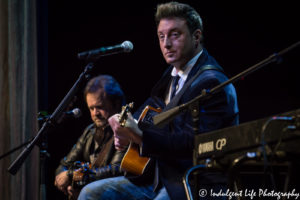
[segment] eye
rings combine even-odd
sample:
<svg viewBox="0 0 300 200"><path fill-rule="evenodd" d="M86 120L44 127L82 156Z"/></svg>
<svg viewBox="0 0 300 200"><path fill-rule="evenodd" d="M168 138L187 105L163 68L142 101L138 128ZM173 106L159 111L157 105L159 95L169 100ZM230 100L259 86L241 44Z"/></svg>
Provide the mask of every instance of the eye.
<svg viewBox="0 0 300 200"><path fill-rule="evenodd" d="M94 111L95 109L99 110L103 109L103 106L99 105L100 106L93 106L89 107L90 112L91 111Z"/></svg>
<svg viewBox="0 0 300 200"><path fill-rule="evenodd" d="M103 106L99 105L100 106L95 106L95 108L99 110L103 109Z"/></svg>
<svg viewBox="0 0 300 200"><path fill-rule="evenodd" d="M176 38L178 38L180 34L177 32L172 32L171 37Z"/></svg>
<svg viewBox="0 0 300 200"><path fill-rule="evenodd" d="M159 34L158 37L160 41L163 41L165 37L163 34Z"/></svg>

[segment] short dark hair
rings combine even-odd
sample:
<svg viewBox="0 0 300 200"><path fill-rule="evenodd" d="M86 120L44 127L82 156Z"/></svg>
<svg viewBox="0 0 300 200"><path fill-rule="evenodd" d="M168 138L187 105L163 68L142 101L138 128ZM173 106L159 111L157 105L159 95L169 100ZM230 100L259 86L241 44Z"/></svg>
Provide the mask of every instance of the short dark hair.
<svg viewBox="0 0 300 200"><path fill-rule="evenodd" d="M183 19L187 21L187 25L191 34L197 29L200 29L202 33L203 29L202 20L200 16L196 10L189 5L181 3L175 2L168 2L170 3L159 4L156 11L155 18L156 24L158 25L161 19L174 17L178 17Z"/></svg>
<svg viewBox="0 0 300 200"><path fill-rule="evenodd" d="M106 93L107 97L114 106L118 106L119 108L117 109L121 109L121 106L126 104L125 96L119 84L112 76L108 75L99 75L99 76L92 78L87 84L84 90L84 98L86 101L86 97L88 93L94 93L98 91L100 89L104 89L104 90Z"/></svg>

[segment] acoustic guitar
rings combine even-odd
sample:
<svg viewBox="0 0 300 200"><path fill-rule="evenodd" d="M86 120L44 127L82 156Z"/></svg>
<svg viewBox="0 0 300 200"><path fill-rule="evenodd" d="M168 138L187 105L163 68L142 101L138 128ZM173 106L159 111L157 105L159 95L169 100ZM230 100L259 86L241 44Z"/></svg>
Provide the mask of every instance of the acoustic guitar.
<svg viewBox="0 0 300 200"><path fill-rule="evenodd" d="M121 165L121 169L126 170L125 171L135 175L142 175L144 172L150 160L150 158L140 156L139 151L139 145L131 142L122 160ZM154 113L158 113L161 112L161 108L155 108L151 106L147 105L144 109L139 117L138 122L139 123L146 121L147 122L152 121L152 115L153 117ZM123 125L120 121L120 125L124 127L126 122L123 121Z"/></svg>
<svg viewBox="0 0 300 200"><path fill-rule="evenodd" d="M73 171L73 174L71 183L74 193L72 194L76 196L72 196L68 195L68 200L76 200L82 187L88 183L90 182L86 179L83 177L88 177L86 176L90 173L91 165L91 164L87 162L88 163L83 162L75 161L72 167Z"/></svg>

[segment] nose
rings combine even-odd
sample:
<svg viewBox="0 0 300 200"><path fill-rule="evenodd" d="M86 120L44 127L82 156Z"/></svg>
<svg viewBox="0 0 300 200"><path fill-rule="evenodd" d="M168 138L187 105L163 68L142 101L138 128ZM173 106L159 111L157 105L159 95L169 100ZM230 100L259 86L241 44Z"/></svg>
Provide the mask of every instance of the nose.
<svg viewBox="0 0 300 200"><path fill-rule="evenodd" d="M171 47L171 41L168 36L165 36L163 43L164 48L168 48L167 49Z"/></svg>

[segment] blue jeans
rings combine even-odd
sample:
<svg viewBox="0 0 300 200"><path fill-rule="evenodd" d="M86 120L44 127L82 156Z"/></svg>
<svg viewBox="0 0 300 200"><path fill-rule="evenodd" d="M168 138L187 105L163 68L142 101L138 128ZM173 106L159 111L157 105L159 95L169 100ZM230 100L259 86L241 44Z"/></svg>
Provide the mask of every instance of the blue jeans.
<svg viewBox="0 0 300 200"><path fill-rule="evenodd" d="M104 179L97 181L91 183L82 188L78 200L168 200L170 199L165 188L164 187L160 190L156 192L153 192L153 185L143 186L138 186L130 182L126 177L120 176L121 177L116 177Z"/></svg>

